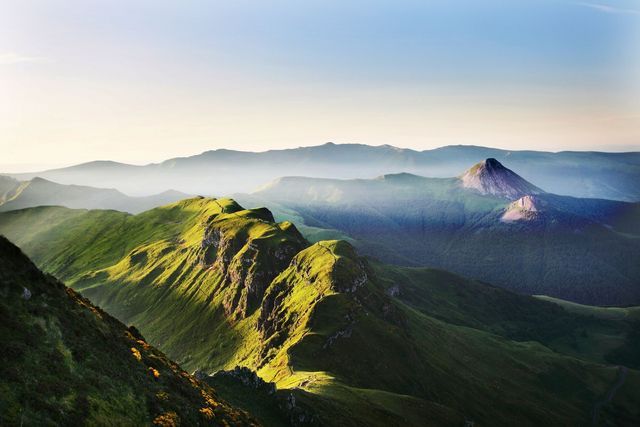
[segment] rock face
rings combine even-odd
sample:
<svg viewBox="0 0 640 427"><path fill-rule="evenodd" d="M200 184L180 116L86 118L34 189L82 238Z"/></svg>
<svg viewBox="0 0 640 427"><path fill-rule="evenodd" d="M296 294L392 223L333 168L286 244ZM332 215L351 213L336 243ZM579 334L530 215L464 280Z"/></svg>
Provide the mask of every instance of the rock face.
<svg viewBox="0 0 640 427"><path fill-rule="evenodd" d="M356 251L349 243L342 241L321 241L296 254L289 267L274 280L265 293L256 324L261 340L260 360L262 365L269 363L274 359L289 357L293 347L299 344L298 337L312 333L314 344L308 347L318 360L340 347L368 335L362 330L375 322L402 330L406 321L389 296L380 291L368 263L357 255ZM319 323L319 319L328 316L332 320ZM314 330L321 323L322 331Z"/></svg>
<svg viewBox="0 0 640 427"><path fill-rule="evenodd" d="M287 338L291 329L296 327L298 317L290 315L286 307L287 303L304 285L308 290L306 297L311 299L308 308L313 308L325 295L336 293L353 294L366 284L368 277L365 262L357 256L354 248L346 242L318 242L295 256L287 269L275 280L266 293L262 302L260 315L258 319L257 328L261 332L263 339L269 343L264 350L281 345Z"/></svg>
<svg viewBox="0 0 640 427"><path fill-rule="evenodd" d="M293 225L289 223L276 224L270 212L260 209L249 212L237 222L227 216L215 216L210 219L201 243L199 260L202 267L216 272L224 277L221 289L226 295L224 302L225 313L232 318L241 319L253 313L263 299L264 293L271 282L280 272L286 268L293 257L308 244ZM230 227L230 221L237 224Z"/></svg>
<svg viewBox="0 0 640 427"><path fill-rule="evenodd" d="M544 193L543 190L530 183L511 170L505 167L495 159L489 158L475 165L465 172L460 178L462 186L465 188L473 189L485 195L492 195L505 198L512 200L517 199L526 195L532 195Z"/></svg>
<svg viewBox="0 0 640 427"><path fill-rule="evenodd" d="M543 208L543 204L541 200L535 196L527 195L511 203L506 209L501 218L501 222L509 222L533 220L537 218L542 214Z"/></svg>
<svg viewBox="0 0 640 427"><path fill-rule="evenodd" d="M261 407L262 413L269 412L271 416L270 421L276 425L305 426L322 426L320 419L308 402L301 402L297 399L295 394L301 393L304 397L304 392L297 390L278 390L275 383L265 381L254 371L246 367L237 366L233 369L218 371L211 375L206 376L203 381L219 390L222 389L222 395L227 394L232 395L240 406L256 408L256 406Z"/></svg>

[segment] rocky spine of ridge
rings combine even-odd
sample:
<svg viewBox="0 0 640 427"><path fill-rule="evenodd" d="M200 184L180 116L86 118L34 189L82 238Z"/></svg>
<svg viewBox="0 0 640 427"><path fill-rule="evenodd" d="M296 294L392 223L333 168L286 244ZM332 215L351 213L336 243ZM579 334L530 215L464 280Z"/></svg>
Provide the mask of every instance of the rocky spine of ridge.
<svg viewBox="0 0 640 427"><path fill-rule="evenodd" d="M258 332L260 339L255 348L255 367L260 368L274 362L280 369L288 363L289 352L313 326L313 318L319 306L337 298L343 301L336 322L325 326L323 333L316 336L323 341L316 351L325 352L342 340L349 338L361 319L371 316L396 325L403 325L404 319L390 297L378 286L365 259L359 257L352 245L343 241L323 241L310 245L290 222L275 223L272 214L266 209L245 210L234 204L204 221L202 238L199 249L199 265L210 274L221 275L221 280L211 294L211 299L222 295L222 304L226 317L234 323L257 313L252 327Z"/></svg>
<svg viewBox="0 0 640 427"><path fill-rule="evenodd" d="M255 209L240 218L238 211L243 209L238 206L237 210L224 215L214 215L208 221L201 244L200 263L205 268L214 270L224 277L220 288L226 295L224 302L225 314L231 318L240 319L245 318L256 310L261 302L265 291L273 279L288 266L292 258L309 244L292 224L287 222L277 224L268 209ZM251 228L256 225L266 229L264 232L252 235ZM230 221L235 223L236 227L227 227Z"/></svg>
<svg viewBox="0 0 640 427"><path fill-rule="evenodd" d="M475 190L484 195L491 195L506 198L512 200L518 199L524 196L540 194L544 193L544 191L524 179L514 172L504 166L497 160L493 158L489 158L473 166L469 169L460 177L461 185L466 188Z"/></svg>
<svg viewBox="0 0 640 427"><path fill-rule="evenodd" d="M256 326L262 337L263 345L261 356L263 363L269 362L280 348L287 348L287 340L301 331L309 330L317 306L327 298L340 295L350 302L343 309L340 322L336 323L331 334L324 336L324 341L320 347L323 351L332 346L338 339L348 339L361 317L372 315L383 319L397 325L402 325L404 320L388 296L381 292L372 291L373 284L370 270L365 260L359 257L353 247L345 241L323 241L315 244L297 254L292 260L288 268L273 281L264 296ZM300 298L305 302L300 304ZM299 304L292 304L295 300Z"/></svg>

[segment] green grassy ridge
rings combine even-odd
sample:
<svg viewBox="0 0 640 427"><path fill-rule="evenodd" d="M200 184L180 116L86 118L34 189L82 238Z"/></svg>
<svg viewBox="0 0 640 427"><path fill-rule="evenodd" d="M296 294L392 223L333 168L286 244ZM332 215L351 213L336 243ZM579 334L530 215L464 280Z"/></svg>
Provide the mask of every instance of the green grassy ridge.
<svg viewBox="0 0 640 427"><path fill-rule="evenodd" d="M242 205L252 207L269 205L269 209L277 222L282 222L287 221L295 224L300 232L309 242L314 243L324 240L343 240L347 241L353 245L357 246L356 240L341 232L325 225L321 227L306 225L303 217L297 212L277 203L272 202L268 202L258 197L248 194L234 194L232 198Z"/></svg>
<svg viewBox="0 0 640 427"><path fill-rule="evenodd" d="M640 307L599 307L587 306L538 295L537 298L557 304L569 312L588 317L593 323L593 319L598 319L600 324L615 325L615 328L595 328L585 335L581 334L582 342L577 342L587 349L599 351L604 361L634 368L640 370ZM609 350L604 353L603 349Z"/></svg>
<svg viewBox="0 0 640 427"><path fill-rule="evenodd" d="M547 296L543 295L535 295L534 297L541 300L551 302L560 306L570 312L594 317L607 320L640 320L640 307L636 306L626 307L605 307L584 305Z"/></svg>
<svg viewBox="0 0 640 427"><path fill-rule="evenodd" d="M181 238L183 232L201 218L221 213L222 208L232 211L239 210L236 203L228 199L222 199L214 203L201 197L185 200L135 215L115 211L101 210L72 210L60 207L41 207L9 212L0 214L1 220L0 233L7 235L27 253L39 265L44 265L46 271L65 280L72 280L86 271L95 270L113 265L137 246L159 240L168 240Z"/></svg>
<svg viewBox="0 0 640 427"><path fill-rule="evenodd" d="M425 268L405 268L370 262L387 291L393 290L403 302L430 316L452 324L471 327L502 336L515 341L537 341L558 352L599 363L617 363L640 369L640 359L633 358L640 341L634 332L636 328L640 307L618 308L606 308L581 305L547 297L531 297L509 292L497 287L467 279L445 271Z"/></svg>
<svg viewBox="0 0 640 427"><path fill-rule="evenodd" d="M0 337L4 348L0 355L0 425L140 425L181 423L187 425L251 425L255 424L246 414L223 403L211 388L198 382L142 339L136 331L125 326L50 276L45 276L10 242L0 235ZM23 298L24 289L29 289L30 298Z"/></svg>
<svg viewBox="0 0 640 427"><path fill-rule="evenodd" d="M279 263L288 263L287 255L307 244L291 223L270 223L270 214L262 210L246 211L229 202L224 210L212 215L206 210L206 219L184 221L184 233L181 238L159 241L136 248L115 265L79 276L73 283L76 288L129 323L148 325L145 331L152 342L162 343L168 354L189 367L209 369L230 365L237 362L234 355L238 346L232 345L243 336L248 320L243 319L253 313L245 310L237 311L233 304L251 288L255 291L258 281L251 278L258 276L269 282L268 276L276 276ZM219 237L203 247L212 231ZM208 200L209 204L217 205L218 201Z"/></svg>
<svg viewBox="0 0 640 427"><path fill-rule="evenodd" d="M440 408L443 420L472 419L480 425L511 425L515 419L524 425L587 423L591 406L615 380L617 370L557 353L537 343L517 343L482 328L487 319L476 319L473 327L447 320L440 314L420 309L386 294L389 282L368 263L357 256L352 246L342 241L319 242L300 251L268 285L258 309L244 316L231 316L224 306L229 292L238 282L225 282L233 258L241 259L253 240L269 234L266 249L292 238L291 224L272 224L264 211L245 211L229 200L225 209L215 206L221 202L210 199L193 199L142 214L154 220L171 212L170 239L160 233L144 239L143 232L134 236L141 242L113 264L104 268L105 261L95 259L97 268L75 274L74 286L123 321L137 325L149 340L188 369L201 368L208 372L240 365L257 370L262 377L285 389L300 389L319 401L319 416L330 420L336 408L352 408L351 424L365 420L372 425L385 425L382 420L403 420L412 425L426 407ZM218 251L203 264L202 255L209 247L201 244L212 228L230 236L232 260L218 259ZM383 412L384 406L399 408L414 401L416 410L402 419L394 409L376 421L372 414ZM638 418L630 399L611 413L625 411ZM129 235L113 233L107 240L127 242Z"/></svg>

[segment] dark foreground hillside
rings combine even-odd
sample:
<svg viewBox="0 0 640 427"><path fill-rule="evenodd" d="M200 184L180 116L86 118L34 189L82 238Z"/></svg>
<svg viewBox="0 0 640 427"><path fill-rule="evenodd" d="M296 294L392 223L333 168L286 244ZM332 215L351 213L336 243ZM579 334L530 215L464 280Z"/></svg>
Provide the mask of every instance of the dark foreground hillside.
<svg viewBox="0 0 640 427"><path fill-rule="evenodd" d="M75 425L256 425L249 416L221 401L212 388L197 381L144 340L137 330L127 327L55 279L40 272L18 248L0 235L0 343L0 426Z"/></svg>

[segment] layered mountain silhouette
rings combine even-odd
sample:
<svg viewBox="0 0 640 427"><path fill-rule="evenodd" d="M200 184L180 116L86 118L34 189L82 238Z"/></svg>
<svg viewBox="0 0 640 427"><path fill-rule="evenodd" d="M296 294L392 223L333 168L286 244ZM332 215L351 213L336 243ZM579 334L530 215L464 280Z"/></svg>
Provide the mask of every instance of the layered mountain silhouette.
<svg viewBox="0 0 640 427"><path fill-rule="evenodd" d="M63 206L73 208L96 209L113 209L127 212L136 213L186 198L186 194L171 190L164 191L158 194L144 197L130 197L114 189L97 188L79 185L63 185L38 177L25 181L20 181L0 175L0 212L38 206L49 205Z"/></svg>
<svg viewBox="0 0 640 427"><path fill-rule="evenodd" d="M457 178L426 178L408 174L386 175L374 180L334 180L294 177L278 179L247 198L247 202L286 207L302 217L306 225L340 230L357 241L358 248L367 255L400 264L438 267L483 280L521 292L549 295L589 304L619 304L640 303L640 239L640 204L597 199L583 199L551 194L530 183L494 159L488 159L473 166Z"/></svg>
<svg viewBox="0 0 640 427"><path fill-rule="evenodd" d="M54 278L39 271L22 252L0 235L0 332L3 350L0 354L0 425L258 425L249 415L223 402L211 387L194 379L162 353L147 343L137 329L127 327Z"/></svg>
<svg viewBox="0 0 640 427"><path fill-rule="evenodd" d="M277 223L266 208L246 210L231 199L192 198L133 216L113 211L79 211L56 207L42 207L0 214L1 231L17 242L43 269L66 279L77 290L122 321L134 324L147 339L181 364L212 383L222 383L214 372L239 366L252 370L286 396L288 410L297 410L295 419L323 425L424 425L426 419L436 425L487 424L494 425L591 423L594 404L604 397L619 378L619 369L605 364L633 362L637 347L630 335L637 309L626 309L625 314L583 307L584 313L571 312L557 304L520 295L437 270L395 267L360 258L353 246L343 241L307 242L290 222ZM640 374L632 368L599 421L612 423L637 422L640 416L632 395L640 383ZM229 386L230 399L244 406L256 405L254 392ZM245 383L261 389L265 388L244 370L233 370Z"/></svg>
<svg viewBox="0 0 640 427"><path fill-rule="evenodd" d="M324 145L256 153L219 149L193 156L170 159L160 163L138 166L106 161L97 161L60 169L24 174L12 174L15 179L28 180L37 176L64 184L88 185L105 188L114 188L131 195L150 195L172 188L189 194L220 195L251 192L268 182L283 176L301 176L344 179L366 178L403 172L431 177L448 177L457 175L460 171L483 159L492 158L509 165L527 180L549 192L577 197L591 197L640 202L640 153L562 152L556 153L533 151L512 151L473 146L448 146L432 150L418 151L385 145L377 147L359 144L338 144L328 143Z"/></svg>

